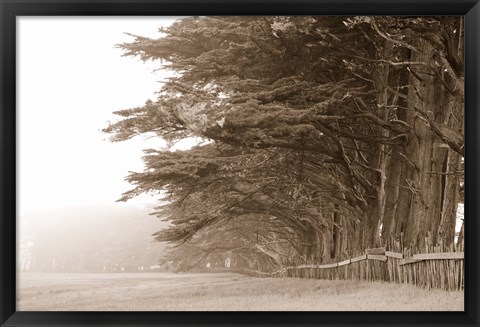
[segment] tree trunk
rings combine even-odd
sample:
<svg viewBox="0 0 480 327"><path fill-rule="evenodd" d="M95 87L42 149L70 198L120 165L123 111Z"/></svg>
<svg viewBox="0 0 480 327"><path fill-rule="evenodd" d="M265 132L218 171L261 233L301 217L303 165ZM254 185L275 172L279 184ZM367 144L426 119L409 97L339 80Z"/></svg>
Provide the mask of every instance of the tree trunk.
<svg viewBox="0 0 480 327"><path fill-rule="evenodd" d="M341 233L342 229L342 218L340 214L334 211L333 216L333 223L334 221L333 230L333 250L332 257L336 259L340 258L341 254L342 242L342 237Z"/></svg>
<svg viewBox="0 0 480 327"><path fill-rule="evenodd" d="M458 202L459 198L459 188L460 188L458 172L460 168L460 155L452 150L449 150L447 169L445 179L446 179L445 184L443 204L441 215L441 219L439 224L437 240L448 246L454 241Z"/></svg>
<svg viewBox="0 0 480 327"><path fill-rule="evenodd" d="M441 176L445 153L445 148L438 149L433 145L439 140L432 131L430 127L421 114L417 114L413 122L414 134L407 149L409 159L416 167L412 180L405 180L413 196L410 211L409 221L406 227L406 241L422 248L426 236L438 222L439 211L441 207L443 191L442 187ZM418 70L410 68L416 72L411 75L411 89L409 93L409 108L424 113L435 119L445 117L442 99L444 92L442 83L428 69ZM422 53L412 52L412 60L428 63L432 61L431 55L434 51L431 45L423 40L417 40L417 47ZM441 174L435 174L435 170Z"/></svg>
<svg viewBox="0 0 480 327"><path fill-rule="evenodd" d="M396 208L399 200L399 196L400 189L399 185L402 172L403 164L400 158L401 146L394 146L392 153L387 162L387 177L385 187L386 196L385 199L385 209L382 227L382 243L395 237L395 218Z"/></svg>
<svg viewBox="0 0 480 327"><path fill-rule="evenodd" d="M385 183L386 179L387 147L383 143L375 145L370 166L376 170L372 174L372 179L375 191L369 204L370 206L367 215L368 224L367 229L366 247L376 247L381 245L380 234L380 226L384 218L386 198ZM388 121L389 114L388 91L387 87L389 82L390 65L383 64L378 66L375 82L375 87L378 95L377 100L377 110L376 115L384 121ZM393 44L389 41L384 41L384 58L389 58L393 48ZM377 136L382 137L388 137L389 131L379 126L375 130Z"/></svg>

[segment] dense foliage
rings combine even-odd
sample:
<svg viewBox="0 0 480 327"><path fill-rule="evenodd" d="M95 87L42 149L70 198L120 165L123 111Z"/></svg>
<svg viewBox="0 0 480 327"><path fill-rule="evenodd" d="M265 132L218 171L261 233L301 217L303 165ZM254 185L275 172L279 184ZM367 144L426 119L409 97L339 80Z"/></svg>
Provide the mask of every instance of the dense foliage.
<svg viewBox="0 0 480 327"><path fill-rule="evenodd" d="M395 242L405 246L453 242L457 204L461 201L463 141L463 17L232 17L187 17L160 31L165 34L157 40L134 35L134 42L119 45L127 55L160 62L163 68L177 72L163 86L155 102L148 101L144 106L115 112L123 118L104 129L116 141L123 141L140 134L154 134L172 143L188 137L199 137L208 141L187 151L168 152L152 149L146 150L144 171L130 174L127 179L136 187L122 196L124 201L144 192L165 192L167 203L158 207L156 214L170 223L170 227L155 234L157 240L175 243L167 259L182 270L231 257L237 265L269 270L294 262L321 262L348 257L366 248Z"/></svg>

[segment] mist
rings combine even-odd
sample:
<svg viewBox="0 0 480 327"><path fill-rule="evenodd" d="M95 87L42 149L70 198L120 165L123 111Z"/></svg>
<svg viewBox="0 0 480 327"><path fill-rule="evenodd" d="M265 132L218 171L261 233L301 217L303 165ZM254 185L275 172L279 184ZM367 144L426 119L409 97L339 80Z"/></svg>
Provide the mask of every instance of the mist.
<svg viewBox="0 0 480 327"><path fill-rule="evenodd" d="M149 271L160 268L157 264L162 252L167 244L154 241L151 234L165 226L157 217L149 215L151 208L145 208L122 205L107 206L73 207L28 215L19 221L20 232L18 262L18 268L23 271L48 272L108 272Z"/></svg>

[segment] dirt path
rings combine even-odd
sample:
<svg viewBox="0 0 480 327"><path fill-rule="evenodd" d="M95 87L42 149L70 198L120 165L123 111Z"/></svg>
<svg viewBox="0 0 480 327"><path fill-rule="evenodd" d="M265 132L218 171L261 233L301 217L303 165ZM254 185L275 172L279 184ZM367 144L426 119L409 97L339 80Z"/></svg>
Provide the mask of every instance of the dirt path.
<svg viewBox="0 0 480 327"><path fill-rule="evenodd" d="M357 311L463 311L463 292L445 292L438 290L425 290L409 285L403 285L349 281L334 281L288 278L283 279L255 278L231 273L209 274L128 273L105 274L24 273L19 276L17 310L22 311L156 311L225 311Z"/></svg>

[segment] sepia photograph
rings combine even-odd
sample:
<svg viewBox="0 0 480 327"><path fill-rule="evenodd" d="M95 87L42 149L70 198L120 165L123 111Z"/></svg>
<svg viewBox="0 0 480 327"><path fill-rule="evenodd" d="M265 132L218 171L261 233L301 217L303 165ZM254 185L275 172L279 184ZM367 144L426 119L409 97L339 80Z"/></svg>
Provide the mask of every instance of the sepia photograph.
<svg viewBox="0 0 480 327"><path fill-rule="evenodd" d="M465 105L464 16L115 16L105 17L21 16L16 18L17 55L16 302L16 311L312 311L396 311L463 312L465 308L464 208L465 153L464 120Z"/></svg>

